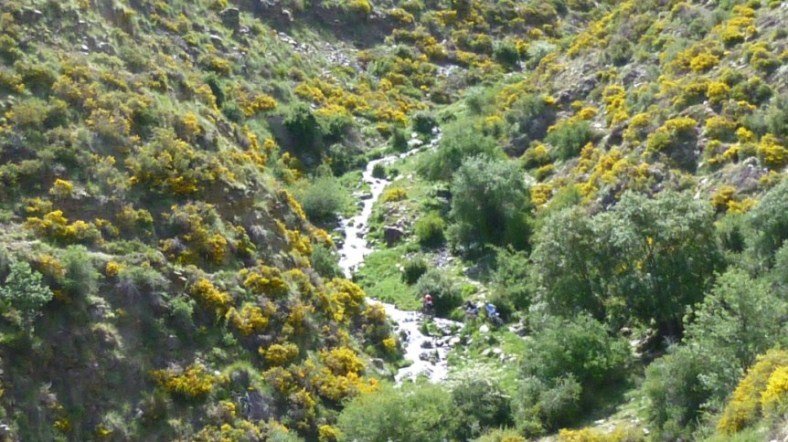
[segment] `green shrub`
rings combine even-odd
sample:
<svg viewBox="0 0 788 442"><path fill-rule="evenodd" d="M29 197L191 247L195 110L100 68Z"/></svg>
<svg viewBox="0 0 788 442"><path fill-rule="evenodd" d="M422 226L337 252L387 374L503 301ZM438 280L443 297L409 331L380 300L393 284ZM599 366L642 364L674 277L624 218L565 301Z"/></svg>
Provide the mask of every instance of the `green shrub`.
<svg viewBox="0 0 788 442"><path fill-rule="evenodd" d="M701 357L688 347L682 347L659 359L647 367L644 385L644 391L649 400L647 414L650 425L661 440L668 440L689 439L692 431L692 425L700 416L701 405L708 399L710 392L700 381L700 377L705 373L705 364Z"/></svg>
<svg viewBox="0 0 788 442"><path fill-rule="evenodd" d="M292 107L285 117L284 124L291 136L295 141L299 155L313 148L319 142L322 137L322 132L321 127L318 121L308 105L300 102Z"/></svg>
<svg viewBox="0 0 788 442"><path fill-rule="evenodd" d="M448 440L452 435L456 419L450 394L442 386L426 384L406 384L399 388L384 387L372 393L361 395L349 402L339 416L338 425L345 439L374 442L386 442L392 440L407 442L414 442L432 440Z"/></svg>
<svg viewBox="0 0 788 442"><path fill-rule="evenodd" d="M497 299L502 300L518 310L526 310L530 306L533 291L529 284L529 266L528 257L526 253L505 249L507 250L499 250L496 256L496 268L492 276L493 290L493 294ZM494 302L497 306L501 301Z"/></svg>
<svg viewBox="0 0 788 442"><path fill-rule="evenodd" d="M554 147L552 154L556 159L565 160L577 156L585 145L593 139L593 132L588 121L582 120L560 123L550 130L545 140Z"/></svg>
<svg viewBox="0 0 788 442"><path fill-rule="evenodd" d="M412 126L414 131L425 135L429 135L433 128L437 126L437 122L434 115L432 113L421 111L413 115L412 120Z"/></svg>
<svg viewBox="0 0 788 442"><path fill-rule="evenodd" d="M604 325L588 316L581 315L571 319L563 319L555 317L546 317L539 319L537 329L527 347L523 359L522 371L524 380L521 386L519 401L519 426L532 436L539 435L543 430L553 431L560 427L572 424L580 407L594 403L595 393L608 386L615 385L623 379L631 357L629 345L625 340L609 336Z"/></svg>
<svg viewBox="0 0 788 442"><path fill-rule="evenodd" d="M775 253L788 241L788 179L783 179L763 197L758 206L747 214L747 221L752 231L747 240L749 252L762 267L769 268L773 265Z"/></svg>
<svg viewBox="0 0 788 442"><path fill-rule="evenodd" d="M478 250L487 245L511 245L516 248L523 248L529 241L529 216L532 208L529 195L521 171L514 163L503 161L496 161L475 156L465 161L456 174L451 186L452 199L450 216L453 222L448 233L454 245L468 251Z"/></svg>
<svg viewBox="0 0 788 442"><path fill-rule="evenodd" d="M408 136L407 132L403 129L399 128L395 128L392 132L390 140L391 147L395 150L399 152L405 152L408 148Z"/></svg>
<svg viewBox="0 0 788 442"><path fill-rule="evenodd" d="M450 180L465 159L475 156L490 158L498 157L502 155L495 140L489 136L481 135L466 121L461 121L447 127L438 149L423 155L418 165L419 174L431 180Z"/></svg>
<svg viewBox="0 0 788 442"><path fill-rule="evenodd" d="M323 277L329 279L340 277L344 274L338 264L338 257L334 251L327 247L319 245L312 246L311 264L315 271Z"/></svg>
<svg viewBox="0 0 788 442"><path fill-rule="evenodd" d="M552 106L546 104L544 98L534 94L526 94L515 101L509 110L505 115L505 119L510 126L510 137L518 143L524 146L528 145L533 141L537 141L543 139L547 133L548 129L555 121L555 111Z"/></svg>
<svg viewBox="0 0 788 442"><path fill-rule="evenodd" d="M425 247L430 247L439 245L443 243L445 239L444 234L445 227L445 222L440 214L436 212L431 212L419 218L419 219L415 224L415 232L420 244Z"/></svg>
<svg viewBox="0 0 788 442"><path fill-rule="evenodd" d="M87 250L84 246L72 246L67 249L62 258L62 262L65 270L65 277L63 285L67 293L73 296L83 298L95 294L98 286L98 279L100 275L93 265Z"/></svg>
<svg viewBox="0 0 788 442"><path fill-rule="evenodd" d="M417 282L420 277L426 273L427 269L427 263L424 258L420 256L417 256L412 258L405 262L403 272L403 279L407 284L411 285Z"/></svg>
<svg viewBox="0 0 788 442"><path fill-rule="evenodd" d="M315 178L302 189L296 193L298 200L309 219L314 222L324 222L332 220L342 211L347 207L350 198L347 191L341 184L338 179L331 175L322 175Z"/></svg>
<svg viewBox="0 0 788 442"><path fill-rule="evenodd" d="M53 293L43 282L43 276L38 272L33 270L27 262L12 260L8 266L8 274L0 287L0 313L5 313L12 309L19 314L23 327L32 333L32 325L35 318L39 316L43 307L52 299Z"/></svg>
<svg viewBox="0 0 788 442"><path fill-rule="evenodd" d="M516 46L512 41L504 40L496 43L494 47L493 54L494 59L508 68L516 68L518 61L519 63L520 55Z"/></svg>
<svg viewBox="0 0 788 442"><path fill-rule="evenodd" d="M385 179L386 177L386 170L384 165L379 163L373 167L372 174L373 177L379 179Z"/></svg>
<svg viewBox="0 0 788 442"><path fill-rule="evenodd" d="M459 440L468 440L478 437L484 432L491 429L512 425L513 423L510 399L498 385L487 379L476 379L471 378L463 380L452 388L451 394L455 412L458 413L458 425L454 436Z"/></svg>
<svg viewBox="0 0 788 442"><path fill-rule="evenodd" d="M416 290L417 296L420 300L426 293L432 296L436 315L441 316L446 316L450 314L452 310L460 306L462 302L461 290L454 278L451 277L439 269L430 269L419 278L416 284Z"/></svg>

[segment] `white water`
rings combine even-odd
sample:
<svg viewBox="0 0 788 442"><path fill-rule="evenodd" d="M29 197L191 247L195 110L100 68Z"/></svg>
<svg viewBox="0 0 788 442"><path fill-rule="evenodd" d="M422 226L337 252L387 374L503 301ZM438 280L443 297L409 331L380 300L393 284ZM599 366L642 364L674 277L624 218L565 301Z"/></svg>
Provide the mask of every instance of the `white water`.
<svg viewBox="0 0 788 442"><path fill-rule="evenodd" d="M407 360L412 361L411 365L400 370L395 377L396 382L425 375L430 381L435 382L445 379L448 373L447 354L449 349L456 341L452 335L452 328L461 327L460 323L435 317L434 323L442 336L429 336L422 333L420 329L425 317L419 312L401 310L391 304L373 301L382 304L387 314L395 322L395 331L399 336ZM362 174L362 181L370 187L369 193L356 193L362 203L361 211L354 217L342 220L339 229L344 233L345 239L339 251L340 255L339 263L347 278L352 278L353 273L362 265L365 257L373 251L367 238L372 210L374 204L390 181L373 177L373 170L377 164L385 166L418 152L422 149L417 147L401 154L388 156L369 162ZM433 140L427 145L428 149L436 147L441 135L437 131Z"/></svg>

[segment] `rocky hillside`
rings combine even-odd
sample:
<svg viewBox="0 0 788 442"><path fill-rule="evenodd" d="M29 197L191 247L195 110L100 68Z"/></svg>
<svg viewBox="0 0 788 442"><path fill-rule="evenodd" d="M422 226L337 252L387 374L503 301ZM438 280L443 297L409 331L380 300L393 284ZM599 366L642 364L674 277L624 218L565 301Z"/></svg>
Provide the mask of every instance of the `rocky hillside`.
<svg viewBox="0 0 788 442"><path fill-rule="evenodd" d="M502 426L513 430L489 438L535 437L582 424L599 405L589 392L620 402L601 379L642 379L647 366L674 342L695 345L710 334L692 318L720 313L710 304L684 317L692 306L750 285L771 304L772 321L739 353L736 333L713 343L736 354L733 366L718 365L696 397L671 397L660 371L683 365L690 385L699 361L672 349L646 378L654 405L645 419L663 440L713 434L700 412L718 417L756 356L785 341L785 171L788 164L788 5L781 1L397 0L7 0L0 3L0 440L372 440L372 433L465 440ZM493 402L506 405L506 418L401 433L374 426L375 397L394 407L415 407L435 390L405 392L382 386L400 364L402 348L381 307L367 303L365 292L414 308L422 291L436 293L440 315L460 317L462 301L494 299L509 322L538 342L503 335L521 364ZM337 216L355 213L360 170L370 159L425 143L436 126L445 134L436 149L374 173L400 178L382 195L373 218L373 236L394 225L398 237L370 259L354 283L342 277L335 252ZM600 346L599 372L562 374L526 362L549 354L548 338L564 328ZM778 349L757 360L766 376L785 363ZM766 406L746 423L762 418L764 433L776 428ZM633 360L619 343L624 337L643 343ZM514 395L523 400L511 408L503 398ZM739 420L720 431L747 426Z"/></svg>

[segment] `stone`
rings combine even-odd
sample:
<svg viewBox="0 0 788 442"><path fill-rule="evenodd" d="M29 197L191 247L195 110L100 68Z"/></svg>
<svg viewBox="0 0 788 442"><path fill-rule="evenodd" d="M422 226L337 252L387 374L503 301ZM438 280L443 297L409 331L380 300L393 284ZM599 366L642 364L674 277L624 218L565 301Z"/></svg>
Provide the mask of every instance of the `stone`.
<svg viewBox="0 0 788 442"><path fill-rule="evenodd" d="M227 27L233 30L237 30L240 26L240 11L236 8L228 8L220 12L220 16L223 24Z"/></svg>
<svg viewBox="0 0 788 442"><path fill-rule="evenodd" d="M378 370L382 370L381 371L385 369L385 363L383 359L377 358L372 358L370 362L371 362L372 366Z"/></svg>
<svg viewBox="0 0 788 442"><path fill-rule="evenodd" d="M384 239L387 245L391 246L401 241L405 234L403 230L397 227L392 226L384 227Z"/></svg>
<svg viewBox="0 0 788 442"><path fill-rule="evenodd" d="M487 324L483 324L479 329L479 332L484 334L489 333L490 330L488 325Z"/></svg>

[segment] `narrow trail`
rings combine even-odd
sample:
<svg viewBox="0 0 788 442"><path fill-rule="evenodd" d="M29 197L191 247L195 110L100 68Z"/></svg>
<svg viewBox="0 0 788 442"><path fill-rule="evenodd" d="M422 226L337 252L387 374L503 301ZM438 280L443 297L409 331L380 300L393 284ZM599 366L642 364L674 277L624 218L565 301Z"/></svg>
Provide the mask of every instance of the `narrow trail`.
<svg viewBox="0 0 788 442"><path fill-rule="evenodd" d="M383 305L387 314L395 324L395 330L399 336L404 350L404 358L413 362L412 364L399 370L395 377L396 382L423 376L427 377L432 383L446 379L448 372L447 355L450 348L458 343L459 339L453 333L463 325L458 322L440 318L434 318L434 324L439 336L424 335L421 330L421 325L426 319L421 312L400 310L392 304L372 300ZM361 181L370 187L369 192L355 194L362 202L361 210L357 215L341 221L339 229L344 235L344 241L339 251L340 257L339 264L346 276L350 279L363 263L365 257L374 251L368 240L370 218L374 204L391 181L385 178L377 178L372 175L376 166L381 165L385 166L424 150L436 148L441 136L440 132L435 132L432 140L425 146L417 146L405 153L386 156L369 162L363 172Z"/></svg>

